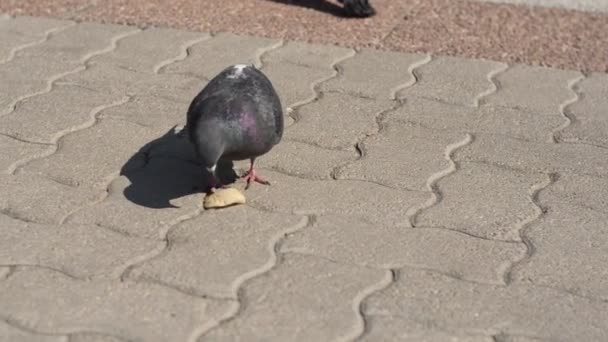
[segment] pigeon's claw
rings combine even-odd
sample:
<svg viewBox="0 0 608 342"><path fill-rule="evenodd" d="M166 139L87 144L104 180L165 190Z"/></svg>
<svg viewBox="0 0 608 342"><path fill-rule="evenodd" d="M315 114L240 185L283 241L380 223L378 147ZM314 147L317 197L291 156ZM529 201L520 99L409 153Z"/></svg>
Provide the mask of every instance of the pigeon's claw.
<svg viewBox="0 0 608 342"><path fill-rule="evenodd" d="M247 190L250 186L252 182L255 182L266 185L270 185L270 182L259 176L257 174L254 168L252 167L246 174L243 178L246 182L247 184L245 188Z"/></svg>

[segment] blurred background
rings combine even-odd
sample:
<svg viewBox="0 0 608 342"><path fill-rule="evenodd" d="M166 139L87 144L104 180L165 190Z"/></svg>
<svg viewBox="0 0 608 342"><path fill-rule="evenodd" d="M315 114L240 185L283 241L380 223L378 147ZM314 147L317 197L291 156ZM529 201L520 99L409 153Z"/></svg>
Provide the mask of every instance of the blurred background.
<svg viewBox="0 0 608 342"><path fill-rule="evenodd" d="M484 58L511 63L522 63L585 71L608 71L608 59L605 51L608 47L608 0L368 0L376 14L365 18L349 16L343 4L335 0L73 0L0 0L0 11L11 14L45 16L110 23L129 23L144 27L149 25L215 32L222 31L319 43L328 43L357 48L367 47L408 52L423 52L465 57Z"/></svg>

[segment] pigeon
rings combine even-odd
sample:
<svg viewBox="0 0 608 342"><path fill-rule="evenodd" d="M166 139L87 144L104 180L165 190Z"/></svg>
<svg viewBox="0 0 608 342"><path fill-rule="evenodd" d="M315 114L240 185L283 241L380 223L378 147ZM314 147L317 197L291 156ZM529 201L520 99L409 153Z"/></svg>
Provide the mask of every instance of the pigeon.
<svg viewBox="0 0 608 342"><path fill-rule="evenodd" d="M254 165L256 158L265 154L281 141L284 128L284 121L282 105L279 97L269 78L253 65L236 64L225 68L208 83L192 101L188 109L186 126L189 138L201 163L209 173L208 192L213 188L227 188L219 179L216 170L219 161L233 161L250 159L250 168L243 177L246 182L246 191L253 181L270 186L269 182L257 174Z"/></svg>

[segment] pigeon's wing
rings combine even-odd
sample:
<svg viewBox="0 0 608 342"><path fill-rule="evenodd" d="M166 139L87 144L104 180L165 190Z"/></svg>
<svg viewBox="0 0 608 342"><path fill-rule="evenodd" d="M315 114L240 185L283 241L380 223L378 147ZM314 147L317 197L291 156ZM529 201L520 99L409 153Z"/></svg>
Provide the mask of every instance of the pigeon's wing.
<svg viewBox="0 0 608 342"><path fill-rule="evenodd" d="M279 96L271 82L267 76L257 69L250 69L249 71L250 77L254 80L255 98L258 103L260 115L266 120L272 122L271 127L273 128L271 132L273 144L277 143L281 140L284 128L284 118L282 106Z"/></svg>

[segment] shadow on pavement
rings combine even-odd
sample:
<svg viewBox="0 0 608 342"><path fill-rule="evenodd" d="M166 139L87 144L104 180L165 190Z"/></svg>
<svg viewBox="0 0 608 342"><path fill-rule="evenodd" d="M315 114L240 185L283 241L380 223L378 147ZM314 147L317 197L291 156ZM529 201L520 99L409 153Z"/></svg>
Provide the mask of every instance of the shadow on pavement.
<svg viewBox="0 0 608 342"><path fill-rule="evenodd" d="M144 145L122 166L120 174L128 178L131 184L123 191L125 197L132 202L145 207L158 209L167 208L177 208L170 201L192 194L204 191L207 185L207 178L206 171L198 164L193 148L185 134L177 134L173 128L162 136ZM233 183L236 179L236 174L233 169L233 162L223 162L218 164L218 175L225 184ZM146 163L143 168L141 162Z"/></svg>

